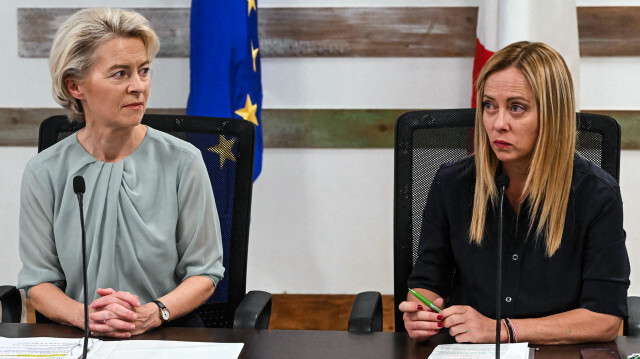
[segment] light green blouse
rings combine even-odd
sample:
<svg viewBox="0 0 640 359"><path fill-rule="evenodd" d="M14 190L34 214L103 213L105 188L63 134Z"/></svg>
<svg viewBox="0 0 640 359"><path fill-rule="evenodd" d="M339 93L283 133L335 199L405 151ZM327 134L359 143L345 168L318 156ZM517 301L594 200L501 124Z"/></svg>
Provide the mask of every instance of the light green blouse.
<svg viewBox="0 0 640 359"><path fill-rule="evenodd" d="M82 248L78 201L73 189L73 178L78 175L84 176L86 187L83 201L87 243L88 291L90 302L97 299L96 288L111 288L136 294L143 304L164 295L190 276L199 275L210 278L216 286L223 275L221 234L213 193L205 165L198 149L186 142L149 127L145 138L135 151L118 163L106 163L95 159L79 144L76 135L72 135L34 157L28 162L22 179L19 233L20 238L19 249L23 265L19 275L18 286L28 291L33 285L48 282L58 285L70 298L83 302Z"/></svg>

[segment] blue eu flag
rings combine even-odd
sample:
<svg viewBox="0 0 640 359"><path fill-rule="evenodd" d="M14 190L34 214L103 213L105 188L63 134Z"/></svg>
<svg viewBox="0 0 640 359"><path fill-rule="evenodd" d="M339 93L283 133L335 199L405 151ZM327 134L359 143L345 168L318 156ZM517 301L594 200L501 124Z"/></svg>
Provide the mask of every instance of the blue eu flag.
<svg viewBox="0 0 640 359"><path fill-rule="evenodd" d="M259 53L257 0L228 0L220 1L192 0L191 12L190 91L187 109L187 115L235 118L252 122L256 127L256 140L253 176L255 180L261 172L262 156L262 133L261 120L262 98L260 59Z"/></svg>
<svg viewBox="0 0 640 359"><path fill-rule="evenodd" d="M261 171L262 153L262 134L260 117L262 96L257 20L257 5L255 0L228 0L220 1L192 0L191 15L191 26L190 91L186 115L235 118L239 121L250 121L255 125L256 131L255 154L253 175L254 181ZM223 249L223 266L229 271L230 236L232 222L237 146L232 136L191 135L186 139L201 150L210 177L220 221ZM222 281L218 284L210 301L224 303L228 300L228 271Z"/></svg>

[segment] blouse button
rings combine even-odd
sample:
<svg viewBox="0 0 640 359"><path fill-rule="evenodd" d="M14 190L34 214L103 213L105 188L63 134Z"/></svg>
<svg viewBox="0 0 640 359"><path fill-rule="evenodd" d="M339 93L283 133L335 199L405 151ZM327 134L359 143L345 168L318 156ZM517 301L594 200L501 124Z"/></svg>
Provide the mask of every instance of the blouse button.
<svg viewBox="0 0 640 359"><path fill-rule="evenodd" d="M510 303L512 300L512 298L510 297L506 297L505 300L506 302Z"/></svg>
<svg viewBox="0 0 640 359"><path fill-rule="evenodd" d="M512 259L515 261L517 261L519 257L518 256L517 254L513 254Z"/></svg>

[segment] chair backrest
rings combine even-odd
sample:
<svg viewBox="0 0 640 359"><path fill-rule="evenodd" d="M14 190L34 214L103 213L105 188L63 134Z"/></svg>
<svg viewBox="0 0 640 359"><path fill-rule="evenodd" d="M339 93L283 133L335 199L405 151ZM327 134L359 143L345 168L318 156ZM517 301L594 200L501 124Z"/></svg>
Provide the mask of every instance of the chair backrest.
<svg viewBox="0 0 640 359"><path fill-rule="evenodd" d="M395 138L394 233L394 275L395 325L396 331L405 331L401 313L397 306L405 299L408 291L407 281L416 260L422 222L422 214L432 181L441 164L458 160L473 153L473 134L475 118L475 109L454 109L448 110L417 111L405 113L397 120ZM602 115L577 113L577 135L576 148L578 153L610 173L615 179L619 180L620 148L620 127L614 118Z"/></svg>
<svg viewBox="0 0 640 359"><path fill-rule="evenodd" d="M219 283L212 297L197 310L207 327L232 327L235 310L246 294L246 269L253 177L252 179L255 139L255 127L248 122L235 119L200 117L177 115L145 115L141 123L160 131L168 133L191 143L200 149L209 174L214 194L221 227L223 250L224 279ZM44 120L40 127L38 151L42 151L79 130L85 123L70 123L65 116L55 116ZM37 321L43 320L43 316L38 316ZM223 160L220 153L224 154Z"/></svg>

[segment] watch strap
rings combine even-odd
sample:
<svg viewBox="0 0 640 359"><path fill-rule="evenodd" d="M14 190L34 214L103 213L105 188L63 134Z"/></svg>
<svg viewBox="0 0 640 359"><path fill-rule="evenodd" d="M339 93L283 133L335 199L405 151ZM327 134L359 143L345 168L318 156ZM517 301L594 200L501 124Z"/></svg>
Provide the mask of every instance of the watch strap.
<svg viewBox="0 0 640 359"><path fill-rule="evenodd" d="M157 300L153 300L152 302L156 304L161 310L164 309L166 309L166 307L161 301Z"/></svg>
<svg viewBox="0 0 640 359"><path fill-rule="evenodd" d="M167 311L167 313L169 312L165 305L160 301L158 300L153 300L152 302L156 304L159 308L159 316L162 322L165 323L169 321L167 320L165 320L163 315L163 311Z"/></svg>

